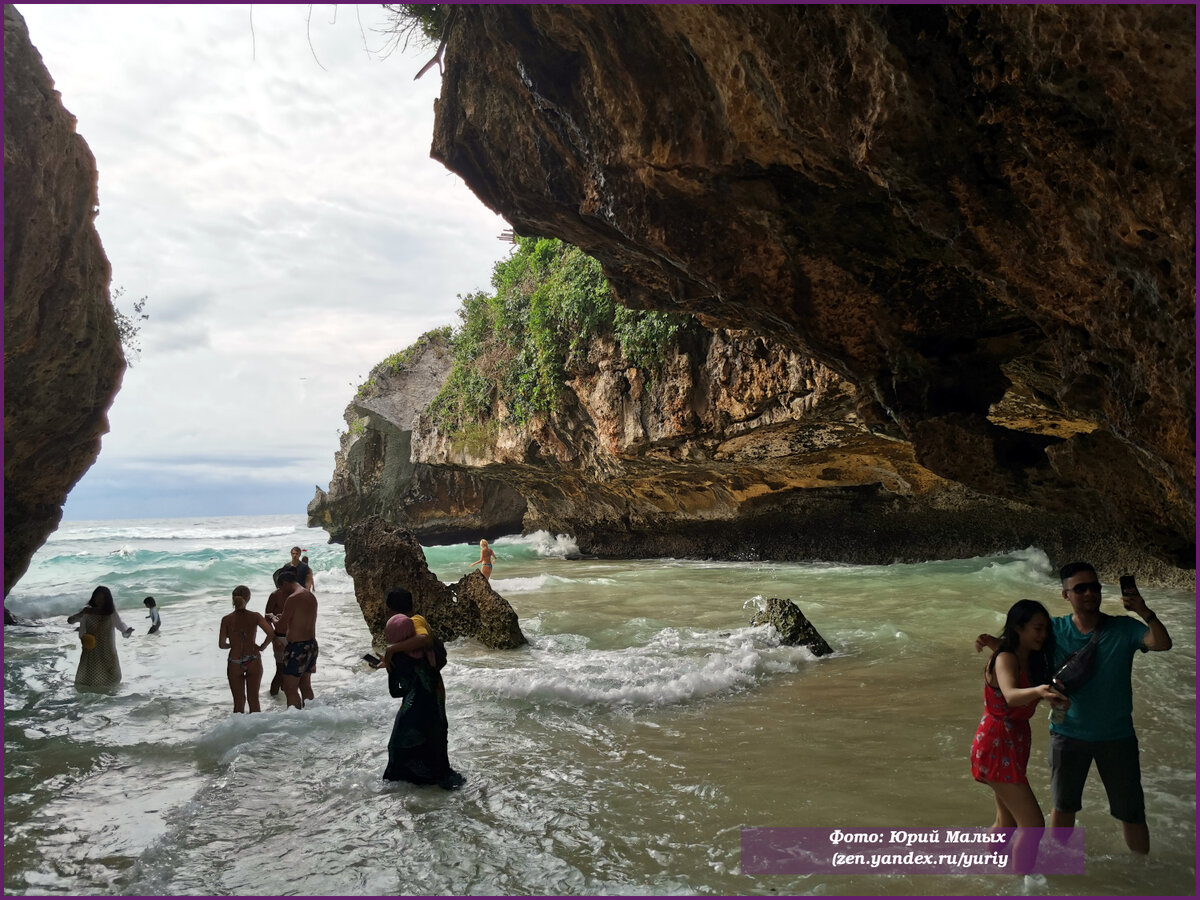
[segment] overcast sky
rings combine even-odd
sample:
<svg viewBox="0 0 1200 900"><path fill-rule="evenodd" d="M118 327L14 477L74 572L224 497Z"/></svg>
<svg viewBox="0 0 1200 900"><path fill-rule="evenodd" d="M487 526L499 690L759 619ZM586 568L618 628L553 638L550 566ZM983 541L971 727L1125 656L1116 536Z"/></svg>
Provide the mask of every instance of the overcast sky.
<svg viewBox="0 0 1200 900"><path fill-rule="evenodd" d="M437 67L415 82L413 77L434 50L415 46L385 58L380 6L39 6L18 4L33 41L98 165L100 213L96 223L127 313L136 297L148 296L141 348L112 407L100 458L72 491L63 514L68 519L303 513L317 486L328 487L346 405L373 365L435 327L457 324L458 295L489 287L492 266L509 248L496 238L507 224L484 207L459 178L429 158L434 100L441 89Z"/></svg>

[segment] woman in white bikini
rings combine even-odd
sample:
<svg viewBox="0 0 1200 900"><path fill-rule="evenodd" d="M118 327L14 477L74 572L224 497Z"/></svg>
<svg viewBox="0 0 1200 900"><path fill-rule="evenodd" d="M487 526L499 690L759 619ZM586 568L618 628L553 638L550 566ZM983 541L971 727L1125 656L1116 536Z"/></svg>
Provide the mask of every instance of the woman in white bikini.
<svg viewBox="0 0 1200 900"><path fill-rule="evenodd" d="M484 577L490 581L490 577L493 567L493 563L496 558L496 554L491 550L486 540L479 540L481 555L479 560L471 564L471 568L477 565L480 566L480 570Z"/></svg>
<svg viewBox="0 0 1200 900"><path fill-rule="evenodd" d="M248 587L240 585L232 591L232 601L235 611L222 618L219 636L219 648L230 650L227 665L227 673L234 704L234 713L244 713L248 704L251 713L260 711L259 691L263 670L259 652L271 643L275 636L272 626L262 614L245 609L251 595ZM260 627L266 635L266 640L261 644L255 643L256 633Z"/></svg>

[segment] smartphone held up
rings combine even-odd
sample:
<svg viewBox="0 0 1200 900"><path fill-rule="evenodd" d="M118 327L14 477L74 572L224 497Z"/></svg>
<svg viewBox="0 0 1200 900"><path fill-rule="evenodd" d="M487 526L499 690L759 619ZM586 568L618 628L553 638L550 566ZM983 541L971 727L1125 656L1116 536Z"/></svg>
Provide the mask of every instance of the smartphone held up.
<svg viewBox="0 0 1200 900"><path fill-rule="evenodd" d="M1133 575L1122 575L1119 580L1122 599L1125 608L1129 609L1129 599L1140 595Z"/></svg>

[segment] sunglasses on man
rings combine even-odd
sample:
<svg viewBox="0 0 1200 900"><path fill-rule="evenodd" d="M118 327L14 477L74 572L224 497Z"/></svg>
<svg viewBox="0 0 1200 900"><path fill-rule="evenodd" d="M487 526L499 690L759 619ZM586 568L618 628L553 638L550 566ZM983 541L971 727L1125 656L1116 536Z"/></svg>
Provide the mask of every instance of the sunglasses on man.
<svg viewBox="0 0 1200 900"><path fill-rule="evenodd" d="M1082 595L1090 591L1094 592L1098 594L1102 592L1102 585L1097 581L1075 584L1071 589L1077 595Z"/></svg>

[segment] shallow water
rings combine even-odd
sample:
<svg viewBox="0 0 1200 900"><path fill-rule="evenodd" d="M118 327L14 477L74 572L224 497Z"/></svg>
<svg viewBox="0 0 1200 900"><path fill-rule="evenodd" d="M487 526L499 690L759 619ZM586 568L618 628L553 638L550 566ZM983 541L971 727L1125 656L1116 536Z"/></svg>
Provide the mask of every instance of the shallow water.
<svg viewBox="0 0 1200 900"><path fill-rule="evenodd" d="M5 888L8 893L131 894L1191 894L1195 887L1195 597L1185 592L1145 591L1175 639L1175 649L1134 662L1135 707L1154 850L1149 860L1129 856L1093 773L1078 822L1088 830L1086 876L752 876L740 874L740 828L747 826L979 826L992 822L991 793L970 778L967 751L982 708L981 659L970 647L975 633L997 629L1014 599L1033 596L1059 615L1066 611L1044 555L1032 548L1001 557L886 567L577 559L570 539L543 535L498 540L493 586L516 608L531 646L507 653L454 641L447 670L451 759L469 780L457 793L381 781L394 705L381 676L357 661L370 642L337 546L286 517L65 524L41 551L7 605L40 625L5 632ZM322 653L310 708L297 712L265 697L261 715L233 716L216 632L234 584L249 584L260 612L274 571L296 542L308 548L317 578ZM78 639L65 620L100 582L113 588L123 615L139 632L119 645L125 681L107 693L81 693L72 686ZM752 613L769 597L792 598L838 652L822 659L778 644L772 632L747 627ZM431 568L446 581L456 581L478 557L474 546L427 549ZM1045 715L1035 715L1031 781L1044 806L1049 797ZM161 633L147 636L141 597L156 596L164 620Z"/></svg>

